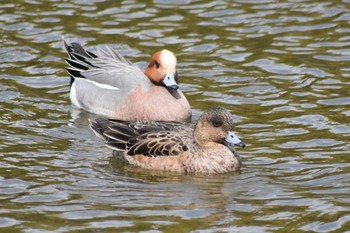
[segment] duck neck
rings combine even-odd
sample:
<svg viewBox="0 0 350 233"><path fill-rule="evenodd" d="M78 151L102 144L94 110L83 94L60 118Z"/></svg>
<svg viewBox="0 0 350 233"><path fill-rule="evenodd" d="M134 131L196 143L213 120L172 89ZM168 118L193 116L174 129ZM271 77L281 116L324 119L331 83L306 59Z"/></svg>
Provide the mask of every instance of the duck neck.
<svg viewBox="0 0 350 233"><path fill-rule="evenodd" d="M209 139L209 135L204 132L202 131L204 130L199 130L202 128L202 124L201 121L198 121L195 127L194 132L194 139L198 146L202 147L206 147L211 145L212 144Z"/></svg>

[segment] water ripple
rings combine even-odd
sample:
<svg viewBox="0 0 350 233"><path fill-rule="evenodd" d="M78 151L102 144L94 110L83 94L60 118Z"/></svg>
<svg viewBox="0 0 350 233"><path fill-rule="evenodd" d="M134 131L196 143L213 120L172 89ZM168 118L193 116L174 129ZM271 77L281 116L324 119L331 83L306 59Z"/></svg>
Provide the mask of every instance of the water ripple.
<svg viewBox="0 0 350 233"><path fill-rule="evenodd" d="M0 211L0 227L7 232L65 232L86 231L131 232L138 231L171 232L175 229L179 232L347 232L349 227L350 164L349 85L350 70L348 66L350 54L349 1L245 1L241 0L231 1L169 1L159 0L148 2L95 0L41 1L32 0L24 2L4 3L0 5L0 103L0 197L2 204ZM95 52L97 45L108 45L118 50L130 60L145 69L152 53L161 48L173 50L177 54L180 85L192 107L195 120L205 108L215 105L224 106L232 112L237 133L246 142L247 148L240 149L243 165L241 172L209 176L172 174L139 169L113 159L111 151L89 130L88 119L98 116L77 109L71 105L69 98L69 79L65 71L62 35L69 41L78 41Z"/></svg>

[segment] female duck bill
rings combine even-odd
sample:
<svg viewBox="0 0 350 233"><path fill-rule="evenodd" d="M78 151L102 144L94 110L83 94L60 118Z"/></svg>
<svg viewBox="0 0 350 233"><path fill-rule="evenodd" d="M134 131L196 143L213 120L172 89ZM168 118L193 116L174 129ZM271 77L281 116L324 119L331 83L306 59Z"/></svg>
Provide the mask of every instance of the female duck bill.
<svg viewBox="0 0 350 233"><path fill-rule="evenodd" d="M245 143L240 140L235 134L234 132L230 131L229 130L227 138L225 139L227 143L228 142L230 144L231 144L242 147L243 148L245 147Z"/></svg>

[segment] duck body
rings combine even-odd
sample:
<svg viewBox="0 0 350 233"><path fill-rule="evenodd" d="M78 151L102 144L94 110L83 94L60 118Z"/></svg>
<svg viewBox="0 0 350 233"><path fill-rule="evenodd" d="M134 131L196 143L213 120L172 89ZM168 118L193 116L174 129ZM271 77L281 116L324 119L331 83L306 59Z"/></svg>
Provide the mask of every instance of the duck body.
<svg viewBox="0 0 350 233"><path fill-rule="evenodd" d="M189 120L191 117L191 108L186 98L178 88L176 66L176 58L174 54L166 49L155 53L145 72L142 71L115 51L109 48L105 50L98 50L96 54L85 50L80 44L76 43L68 44L64 42L69 56L66 60L69 66L66 68L71 77L70 97L73 104L79 108L114 119L129 121L143 120L166 121L172 120L181 121Z"/></svg>
<svg viewBox="0 0 350 233"><path fill-rule="evenodd" d="M184 173L224 173L237 170L241 167L241 160L239 154L229 143L241 146L245 146L232 131L232 121L231 116L228 111L222 108L211 108L204 112L195 125L190 125L178 122L166 122L162 121L154 122L121 122L99 118L101 119L90 120L90 126L97 136L103 139L108 147L114 151L115 156L127 161L131 164L137 166L147 169L177 172Z"/></svg>

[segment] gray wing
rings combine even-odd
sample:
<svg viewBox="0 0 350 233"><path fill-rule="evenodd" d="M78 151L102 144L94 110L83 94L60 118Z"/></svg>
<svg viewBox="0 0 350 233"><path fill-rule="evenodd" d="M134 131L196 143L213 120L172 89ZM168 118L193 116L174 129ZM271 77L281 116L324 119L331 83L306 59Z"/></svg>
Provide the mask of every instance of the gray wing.
<svg viewBox="0 0 350 233"><path fill-rule="evenodd" d="M82 78L76 78L71 88L71 92L74 91L75 95L74 100L72 99L73 103L77 106L92 112L98 113L102 115L109 116L113 116L117 107L122 103L129 90L126 88L113 88L110 86L105 85Z"/></svg>
<svg viewBox="0 0 350 233"><path fill-rule="evenodd" d="M72 78L83 78L103 84L125 89L132 90L138 85L142 86L144 89L152 85L150 81L139 68L126 59L116 51L108 47L106 50L98 49L98 55L91 52L87 51L80 45L76 43L69 45L65 42L66 49L70 57L65 60L70 65L66 69Z"/></svg>

